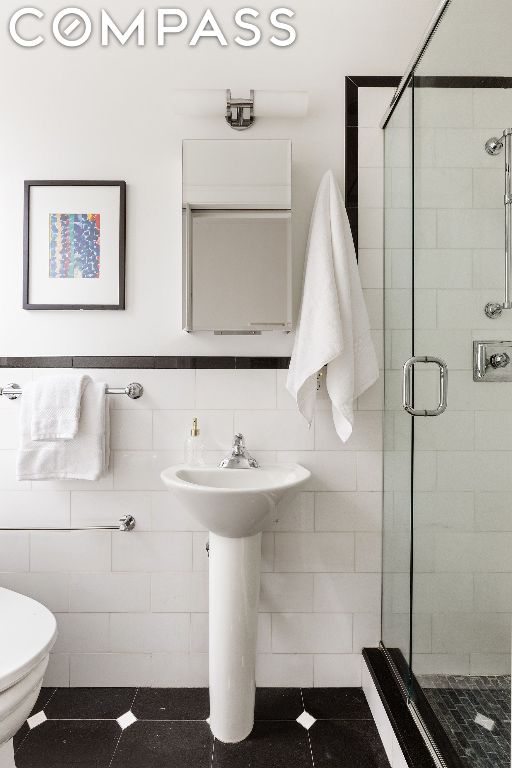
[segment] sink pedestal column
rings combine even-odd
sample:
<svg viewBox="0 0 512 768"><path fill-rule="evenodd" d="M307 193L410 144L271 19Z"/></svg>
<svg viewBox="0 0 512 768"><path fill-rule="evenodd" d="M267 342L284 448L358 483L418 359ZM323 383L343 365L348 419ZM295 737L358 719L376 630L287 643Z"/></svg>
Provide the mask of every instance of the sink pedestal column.
<svg viewBox="0 0 512 768"><path fill-rule="evenodd" d="M235 743L243 740L251 733L254 721L255 683L255 669L258 603L260 587L261 533L246 538L229 538L210 533L209 540L209 667L210 701L210 725L213 735L222 742Z"/></svg>
<svg viewBox="0 0 512 768"><path fill-rule="evenodd" d="M14 760L14 753L13 740L12 737L9 741L0 746L0 768L17 768Z"/></svg>

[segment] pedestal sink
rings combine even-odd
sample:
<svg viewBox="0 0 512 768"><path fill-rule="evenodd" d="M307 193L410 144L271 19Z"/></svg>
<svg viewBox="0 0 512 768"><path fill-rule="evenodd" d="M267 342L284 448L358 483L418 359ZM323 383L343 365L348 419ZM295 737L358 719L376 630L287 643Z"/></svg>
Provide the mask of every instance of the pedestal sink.
<svg viewBox="0 0 512 768"><path fill-rule="evenodd" d="M302 466L293 464L262 465L256 469L222 469L215 467L201 467L173 466L163 471L161 477L167 487L184 505L192 516L210 531L209 544L209 659L210 681L210 727L214 736L223 742L234 743L244 740L252 730L254 722L255 669L257 618L260 582L261 532L266 521L278 502L307 481L311 473Z"/></svg>

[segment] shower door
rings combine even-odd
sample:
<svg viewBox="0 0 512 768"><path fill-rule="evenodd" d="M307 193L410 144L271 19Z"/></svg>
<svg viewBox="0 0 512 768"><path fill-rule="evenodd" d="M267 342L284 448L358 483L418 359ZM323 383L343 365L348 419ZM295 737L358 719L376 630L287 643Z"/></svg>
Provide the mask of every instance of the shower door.
<svg viewBox="0 0 512 768"><path fill-rule="evenodd" d="M512 29L512 3L494 0L495 13L489 14L489 2L453 0L385 128L386 209L385 214L385 359L384 556L382 640L413 701L430 705L452 747L468 768L510 768L510 701L512 577L512 363L503 357L499 376L474 377L473 343L492 340L512 345L512 309L490 319L484 311L488 302L503 302L505 291L504 154L489 154L485 142L512 127L512 49L504 30ZM440 391L444 365L448 367L448 389Z"/></svg>
<svg viewBox="0 0 512 768"><path fill-rule="evenodd" d="M411 669L456 751L470 768L508 768L510 764L510 686L512 581L512 381L473 380L473 341L512 341L512 310L504 310L501 316L491 320L484 312L486 303L504 300L504 159L486 153L485 141L512 124L512 81L466 75L452 79L433 75L432 48L416 69L413 81L413 256L412 260L413 346L415 355L434 355L446 361L449 369L448 408L439 417L413 417L412 536L412 639ZM415 368L414 403L417 408L429 408L436 397L439 371ZM445 24L455 24L454 3L446 15Z"/></svg>

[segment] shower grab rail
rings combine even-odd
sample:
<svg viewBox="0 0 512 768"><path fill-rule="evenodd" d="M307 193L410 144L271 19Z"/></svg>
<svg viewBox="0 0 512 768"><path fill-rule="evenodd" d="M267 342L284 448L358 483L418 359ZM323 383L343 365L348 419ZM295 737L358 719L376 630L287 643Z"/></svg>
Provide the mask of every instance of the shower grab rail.
<svg viewBox="0 0 512 768"><path fill-rule="evenodd" d="M113 388L107 387L105 391L107 395L125 395L134 400L141 398L144 392L143 386L139 383L134 382L123 388ZM10 400L17 400L22 394L22 389L18 384L12 383L0 389L0 396L5 396Z"/></svg>
<svg viewBox="0 0 512 768"><path fill-rule="evenodd" d="M131 515L123 515L120 519L117 525L92 526L74 527L63 528L61 527L0 527L0 532L6 532L11 531L18 532L47 531L56 531L58 532L104 530L114 530L126 532L132 532L136 526L136 519Z"/></svg>
<svg viewBox="0 0 512 768"><path fill-rule="evenodd" d="M446 363L441 359L437 357L427 356L415 356L407 360L403 367L403 394L402 403L404 410L412 416L433 417L440 415L447 409L448 369ZM412 374L414 365L418 363L426 364L429 363L436 363L439 369L439 402L437 408L433 409L422 409L414 408L412 404Z"/></svg>
<svg viewBox="0 0 512 768"><path fill-rule="evenodd" d="M500 316L503 310L512 310L512 128L506 128L501 137L492 137L485 143L485 151L492 156L498 155L505 149L505 192L504 196L505 216L505 254L504 299L503 303L495 302L488 302L484 308L485 314L489 319L494 319Z"/></svg>

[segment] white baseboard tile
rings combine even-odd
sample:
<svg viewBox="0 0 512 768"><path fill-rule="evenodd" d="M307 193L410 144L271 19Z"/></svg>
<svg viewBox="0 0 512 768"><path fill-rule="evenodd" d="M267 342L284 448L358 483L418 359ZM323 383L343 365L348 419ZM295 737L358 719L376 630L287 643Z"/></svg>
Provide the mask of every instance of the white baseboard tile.
<svg viewBox="0 0 512 768"><path fill-rule="evenodd" d="M151 657L151 687L208 687L208 654L203 652L192 652L188 653L153 653Z"/></svg>
<svg viewBox="0 0 512 768"><path fill-rule="evenodd" d="M256 685L262 687L313 687L313 654L276 654L260 654L256 658Z"/></svg>
<svg viewBox="0 0 512 768"><path fill-rule="evenodd" d="M151 654L103 653L83 653L70 655L70 687L149 687L151 683Z"/></svg>
<svg viewBox="0 0 512 768"><path fill-rule="evenodd" d="M361 660L362 658L360 654L316 654L314 657L314 687L361 687Z"/></svg>
<svg viewBox="0 0 512 768"><path fill-rule="evenodd" d="M68 653L51 653L43 681L43 685L47 687L70 687L70 658Z"/></svg>

